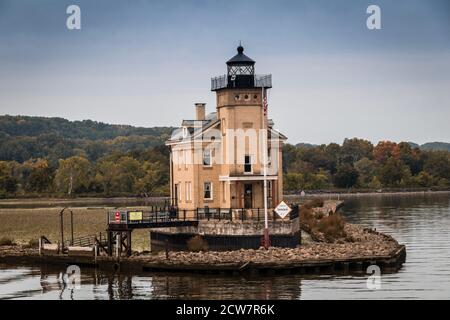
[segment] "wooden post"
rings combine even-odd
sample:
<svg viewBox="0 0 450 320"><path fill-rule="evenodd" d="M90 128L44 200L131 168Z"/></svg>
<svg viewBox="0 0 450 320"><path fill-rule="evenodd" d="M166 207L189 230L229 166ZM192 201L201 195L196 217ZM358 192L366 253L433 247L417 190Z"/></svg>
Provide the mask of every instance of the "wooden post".
<svg viewBox="0 0 450 320"><path fill-rule="evenodd" d="M131 238L132 231L130 231L132 230L128 231L127 238L127 255L128 257L131 256L132 252L132 236Z"/></svg>
<svg viewBox="0 0 450 320"><path fill-rule="evenodd" d="M63 216L64 208L60 213L60 227L61 243L61 252L63 251L64 247L64 229L63 231L64 225L63 220Z"/></svg>
<svg viewBox="0 0 450 320"><path fill-rule="evenodd" d="M165 256L167 261L169 258L169 254L168 243L168 239L165 239Z"/></svg>
<svg viewBox="0 0 450 320"><path fill-rule="evenodd" d="M108 255L111 256L113 255L113 232L109 230L108 231L107 235L108 249Z"/></svg>
<svg viewBox="0 0 450 320"><path fill-rule="evenodd" d="M120 258L122 249L122 233L120 232L118 232L116 236L116 254L117 258Z"/></svg>
<svg viewBox="0 0 450 320"><path fill-rule="evenodd" d="M70 210L71 218L71 244L73 247L74 243L74 233L73 218L73 212L74 211Z"/></svg>

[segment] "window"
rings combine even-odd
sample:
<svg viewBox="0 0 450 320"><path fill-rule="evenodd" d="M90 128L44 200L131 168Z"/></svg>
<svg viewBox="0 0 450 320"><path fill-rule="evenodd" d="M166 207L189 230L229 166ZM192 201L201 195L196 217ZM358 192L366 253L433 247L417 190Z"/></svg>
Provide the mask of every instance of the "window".
<svg viewBox="0 0 450 320"><path fill-rule="evenodd" d="M212 183L210 182L205 182L204 185L204 199L207 200L212 200L213 198L212 187Z"/></svg>
<svg viewBox="0 0 450 320"><path fill-rule="evenodd" d="M211 150L204 150L203 155L203 165L206 166L210 166L212 165L211 160Z"/></svg>
<svg viewBox="0 0 450 320"><path fill-rule="evenodd" d="M245 155L244 168L244 173L252 173L252 171L251 156L249 155Z"/></svg>
<svg viewBox="0 0 450 320"><path fill-rule="evenodd" d="M175 188L176 192L177 201L181 202L182 198L181 200L181 183L177 183Z"/></svg>
<svg viewBox="0 0 450 320"><path fill-rule="evenodd" d="M185 200L187 201L191 201L191 182L185 182Z"/></svg>

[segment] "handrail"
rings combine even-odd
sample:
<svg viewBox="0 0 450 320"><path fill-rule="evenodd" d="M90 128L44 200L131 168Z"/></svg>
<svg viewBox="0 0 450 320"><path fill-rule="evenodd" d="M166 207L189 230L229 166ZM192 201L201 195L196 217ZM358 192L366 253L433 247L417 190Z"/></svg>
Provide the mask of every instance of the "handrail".
<svg viewBox="0 0 450 320"><path fill-rule="evenodd" d="M270 74L256 75L257 74L253 75L254 81L253 79L253 84L255 88L271 88L272 86L272 75ZM224 74L226 75L222 75L211 78L211 90L213 91L225 88L229 87L228 86L228 75Z"/></svg>
<svg viewBox="0 0 450 320"><path fill-rule="evenodd" d="M154 208L150 211L128 210L119 210L109 211L107 215L109 225L119 224L128 225L136 225L146 223L158 223L174 221L189 221L208 220L247 221L249 220L264 221L264 208L253 208L249 209L241 208L217 208L201 207L193 209L179 209L177 208L172 211L166 211L162 208ZM292 211L289 215L289 219L292 220L298 217L298 206L291 204ZM268 211L270 220L276 221L281 219L276 213L272 207Z"/></svg>

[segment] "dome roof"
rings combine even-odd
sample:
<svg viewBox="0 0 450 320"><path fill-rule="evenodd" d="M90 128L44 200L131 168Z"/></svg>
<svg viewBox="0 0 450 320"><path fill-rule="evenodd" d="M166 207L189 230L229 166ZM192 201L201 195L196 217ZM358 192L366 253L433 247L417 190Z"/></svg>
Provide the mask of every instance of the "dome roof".
<svg viewBox="0 0 450 320"><path fill-rule="evenodd" d="M250 65L255 64L255 61L250 58L244 54L243 53L244 49L242 45L240 45L237 47L237 51L238 53L236 55L226 62L228 66L229 65Z"/></svg>

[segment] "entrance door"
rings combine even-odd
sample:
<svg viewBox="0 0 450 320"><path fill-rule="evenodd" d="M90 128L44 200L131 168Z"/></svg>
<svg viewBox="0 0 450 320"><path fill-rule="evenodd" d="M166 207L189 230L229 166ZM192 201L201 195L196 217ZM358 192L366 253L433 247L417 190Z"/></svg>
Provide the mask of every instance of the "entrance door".
<svg viewBox="0 0 450 320"><path fill-rule="evenodd" d="M244 208L247 209L251 209L252 207L252 195L253 191L252 184L245 184L244 187Z"/></svg>

